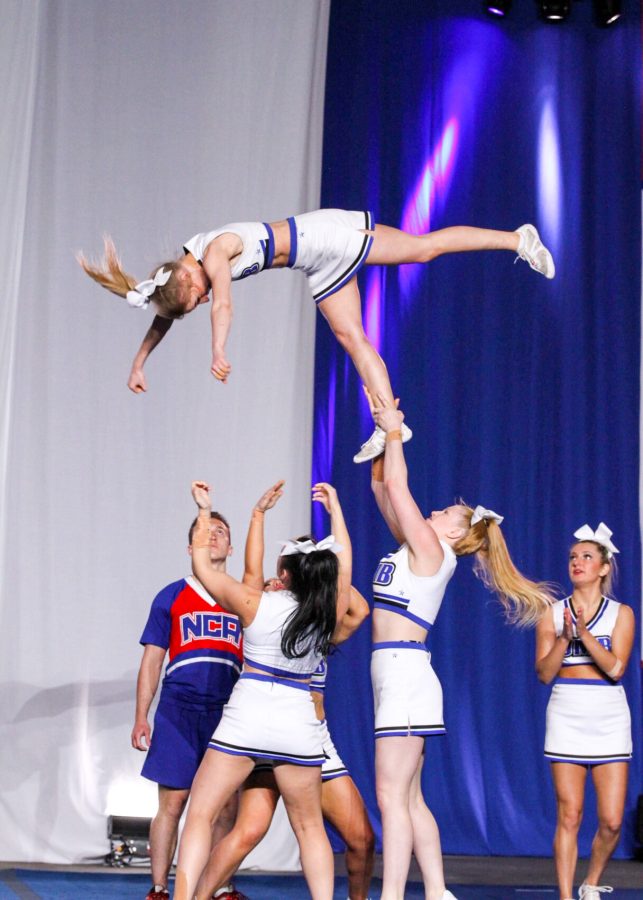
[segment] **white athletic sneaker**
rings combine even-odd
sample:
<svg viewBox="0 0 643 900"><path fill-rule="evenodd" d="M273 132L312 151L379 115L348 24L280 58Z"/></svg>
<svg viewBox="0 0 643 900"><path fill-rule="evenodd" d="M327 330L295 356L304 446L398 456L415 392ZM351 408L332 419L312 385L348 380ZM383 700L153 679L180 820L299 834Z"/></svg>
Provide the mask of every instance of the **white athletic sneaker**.
<svg viewBox="0 0 643 900"><path fill-rule="evenodd" d="M377 425L375 430L366 442L361 446L360 450L353 458L354 463L360 463L372 460L384 452L386 444L386 432ZM412 437L412 430L403 422L400 427L403 442L409 441Z"/></svg>
<svg viewBox="0 0 643 900"><path fill-rule="evenodd" d="M555 274L555 266L551 254L540 239L537 229L532 224L525 224L515 230L521 238L517 252L519 258L527 262L531 268L551 280Z"/></svg>
<svg viewBox="0 0 643 900"><path fill-rule="evenodd" d="M448 890L447 890L443 893L442 898L442 900L457 900L453 894Z"/></svg>
<svg viewBox="0 0 643 900"><path fill-rule="evenodd" d="M584 883L579 887L579 900L601 900L599 894L604 893L612 893L614 889L610 886L597 886Z"/></svg>

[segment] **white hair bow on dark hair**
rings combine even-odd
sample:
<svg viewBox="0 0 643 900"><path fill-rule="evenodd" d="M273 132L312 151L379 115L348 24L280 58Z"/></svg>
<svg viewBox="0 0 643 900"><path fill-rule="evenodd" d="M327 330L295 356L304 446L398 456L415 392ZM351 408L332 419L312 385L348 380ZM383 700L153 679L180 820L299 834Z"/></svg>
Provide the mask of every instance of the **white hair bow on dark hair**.
<svg viewBox="0 0 643 900"><path fill-rule="evenodd" d="M492 510L486 509L478 504L474 510L471 520L471 527L483 520L492 520L499 524L504 520L504 517L496 513Z"/></svg>
<svg viewBox="0 0 643 900"><path fill-rule="evenodd" d="M574 537L579 541L589 541L597 543L606 548L608 557L610 558L616 553L620 552L611 541L612 532L602 521L594 532L587 523L574 532Z"/></svg>
<svg viewBox="0 0 643 900"><path fill-rule="evenodd" d="M172 274L171 270L165 271L162 266L155 274L153 278L145 280L136 285L134 289L127 292L126 297L128 304L134 308L144 308L149 305L151 296L157 288L165 285Z"/></svg>
<svg viewBox="0 0 643 900"><path fill-rule="evenodd" d="M329 550L336 554L343 550L343 546L335 541L334 535L331 534L317 543L310 539L302 541L294 541L290 540L282 543L282 547L280 552L280 556L285 556L299 554L307 555L312 553Z"/></svg>

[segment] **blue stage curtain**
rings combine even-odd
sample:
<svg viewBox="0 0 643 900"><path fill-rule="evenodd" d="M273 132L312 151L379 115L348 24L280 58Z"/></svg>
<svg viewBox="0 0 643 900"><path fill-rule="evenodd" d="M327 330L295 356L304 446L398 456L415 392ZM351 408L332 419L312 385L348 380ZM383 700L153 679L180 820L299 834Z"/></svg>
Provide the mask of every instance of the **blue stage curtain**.
<svg viewBox="0 0 643 900"><path fill-rule="evenodd" d="M462 223L510 230L533 220L556 258L557 278L549 282L507 253L457 254L404 270L364 268L360 280L368 331L380 348L415 438L406 447L412 489L422 509L442 508L460 496L505 514L503 529L516 565L532 578L554 580L568 591L566 556L576 528L607 522L621 551L617 598L632 605L640 619L639 406L641 266L640 125L640 13L634 1L623 3L625 19L609 31L594 26L591 4L574 4L570 20L556 27L539 21L535 3L516 4L507 20L490 19L475 0L434 0L425 3L382 0L333 0L329 35L322 206L373 210L377 222L427 231ZM447 736L427 739L424 790L441 830L444 852L458 854L549 855L556 816L549 767L542 756L548 688L539 684L534 673L534 635L506 625L498 605L474 577L467 559L461 561L428 644L444 689ZM350 458L372 429L356 373L325 324L318 322L314 478L332 481L339 488L354 541L356 585L368 596L375 563L394 546L369 493L369 466L355 467ZM374 823L378 823L373 771L372 704L369 673L370 628L366 627L331 657L327 714L339 749L363 793ZM632 708L635 745L624 831L618 855L633 854L635 797L641 790L641 688L639 674L640 621L634 651L624 682ZM589 788L580 851L586 855L596 822L593 790Z"/></svg>

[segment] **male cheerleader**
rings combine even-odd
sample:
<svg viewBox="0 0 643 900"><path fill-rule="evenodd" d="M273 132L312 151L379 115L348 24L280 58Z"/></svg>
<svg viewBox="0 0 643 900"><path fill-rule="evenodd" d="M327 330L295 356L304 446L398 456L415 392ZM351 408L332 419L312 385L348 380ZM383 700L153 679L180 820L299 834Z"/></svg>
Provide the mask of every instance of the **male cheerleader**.
<svg viewBox="0 0 643 900"><path fill-rule="evenodd" d="M159 807L150 827L150 853L153 884L145 900L169 900L168 878L177 843L178 824L188 799L193 779L242 667L242 639L239 619L221 608L209 595L193 575L164 587L155 598L140 643L145 647L137 681L136 717L131 739L133 747L148 753L141 774L158 784ZM211 512L210 557L214 568L225 571L227 558L232 553L229 524L220 513ZM236 817L236 795L224 810L213 830L213 845L230 830ZM168 651L169 655L152 733L148 720L148 713L158 687L162 665ZM248 900L230 884L219 889L214 896L220 900ZM188 549L190 553L195 520L190 527Z"/></svg>

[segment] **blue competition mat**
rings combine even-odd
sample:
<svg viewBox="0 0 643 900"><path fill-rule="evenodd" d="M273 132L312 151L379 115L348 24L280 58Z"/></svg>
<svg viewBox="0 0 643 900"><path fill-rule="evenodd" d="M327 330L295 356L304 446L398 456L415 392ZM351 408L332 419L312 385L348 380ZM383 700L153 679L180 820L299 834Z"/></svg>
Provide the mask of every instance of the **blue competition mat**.
<svg viewBox="0 0 643 900"><path fill-rule="evenodd" d="M143 900L150 883L148 875L136 874L96 873L92 874L55 872L36 870L7 869L0 871L0 899L6 900L98 900L109 897L115 900ZM306 900L310 897L303 878L273 875L242 875L235 878L235 885L252 900ZM458 900L557 900L557 891L552 887L462 886L450 884L450 888ZM609 900L643 900L643 890L615 890ZM406 900L423 900L424 892L421 884L408 884L405 896ZM335 900L345 900L347 893L346 877L337 877L335 883ZM374 878L371 894L374 899L379 897L381 882Z"/></svg>

